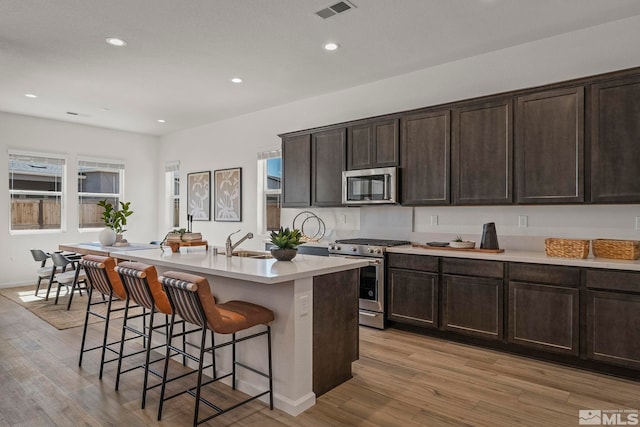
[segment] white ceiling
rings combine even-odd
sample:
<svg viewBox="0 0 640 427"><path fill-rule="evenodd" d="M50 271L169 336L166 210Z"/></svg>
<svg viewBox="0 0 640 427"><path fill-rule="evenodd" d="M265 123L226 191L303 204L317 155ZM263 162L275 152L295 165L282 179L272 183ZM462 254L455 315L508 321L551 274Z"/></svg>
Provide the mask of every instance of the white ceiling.
<svg viewBox="0 0 640 427"><path fill-rule="evenodd" d="M160 135L324 93L331 92L471 56L640 14L640 0L352 0L357 8L324 20L314 13L339 1L334 0L0 0L0 111L10 112L149 134ZM111 35L125 39L128 45L119 49L106 44L104 40ZM324 52L321 45L330 40L339 42L342 48L335 52ZM240 85L229 82L235 75L245 79ZM26 99L25 92L39 95L38 99Z"/></svg>

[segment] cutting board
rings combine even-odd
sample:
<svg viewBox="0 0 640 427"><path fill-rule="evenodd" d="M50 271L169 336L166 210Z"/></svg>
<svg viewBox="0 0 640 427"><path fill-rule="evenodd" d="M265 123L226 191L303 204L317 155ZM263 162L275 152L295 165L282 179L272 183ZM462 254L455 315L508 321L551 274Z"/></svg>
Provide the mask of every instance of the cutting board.
<svg viewBox="0 0 640 427"><path fill-rule="evenodd" d="M463 251L470 252L491 253L502 253L506 251L503 249L491 249L469 248L461 248L443 247L423 245L414 244L411 246L426 249L442 250L449 251Z"/></svg>

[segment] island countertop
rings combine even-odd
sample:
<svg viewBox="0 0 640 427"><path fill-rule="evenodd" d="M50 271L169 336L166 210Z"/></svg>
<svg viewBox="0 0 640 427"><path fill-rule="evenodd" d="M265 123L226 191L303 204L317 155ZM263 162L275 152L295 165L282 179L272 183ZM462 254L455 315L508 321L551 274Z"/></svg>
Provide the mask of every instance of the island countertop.
<svg viewBox="0 0 640 427"><path fill-rule="evenodd" d="M278 261L274 259L259 259L235 256L228 258L223 254L214 255L211 251L204 251L179 253L173 253L166 248L163 252L159 249L115 252L111 255L124 260L136 261L163 267L180 269L192 272L267 284L280 283L310 277L364 267L368 265L367 260L350 259L339 257L326 257L307 255L298 255L291 261Z"/></svg>

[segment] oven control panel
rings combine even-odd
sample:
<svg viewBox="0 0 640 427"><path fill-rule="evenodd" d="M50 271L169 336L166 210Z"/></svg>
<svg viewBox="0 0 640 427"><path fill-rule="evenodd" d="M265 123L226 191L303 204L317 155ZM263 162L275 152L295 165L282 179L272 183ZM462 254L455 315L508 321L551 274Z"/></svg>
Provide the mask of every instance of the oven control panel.
<svg viewBox="0 0 640 427"><path fill-rule="evenodd" d="M329 254L336 254L356 256L383 257L385 252L384 247L379 246L363 245L356 245L337 243L333 243L328 246Z"/></svg>

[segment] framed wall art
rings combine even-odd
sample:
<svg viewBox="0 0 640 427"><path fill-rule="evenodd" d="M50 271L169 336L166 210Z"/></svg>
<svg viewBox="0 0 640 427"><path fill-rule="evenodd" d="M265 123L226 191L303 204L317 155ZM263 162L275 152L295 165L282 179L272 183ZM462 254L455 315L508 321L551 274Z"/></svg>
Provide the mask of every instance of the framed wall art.
<svg viewBox="0 0 640 427"><path fill-rule="evenodd" d="M242 218L242 168L231 168L231 169L214 170L214 211L214 221L233 222L240 222Z"/></svg>
<svg viewBox="0 0 640 427"><path fill-rule="evenodd" d="M187 214L192 215L192 219L196 221L209 221L211 218L211 188L210 184L211 178L211 172L209 171L203 172L191 173L187 174Z"/></svg>

